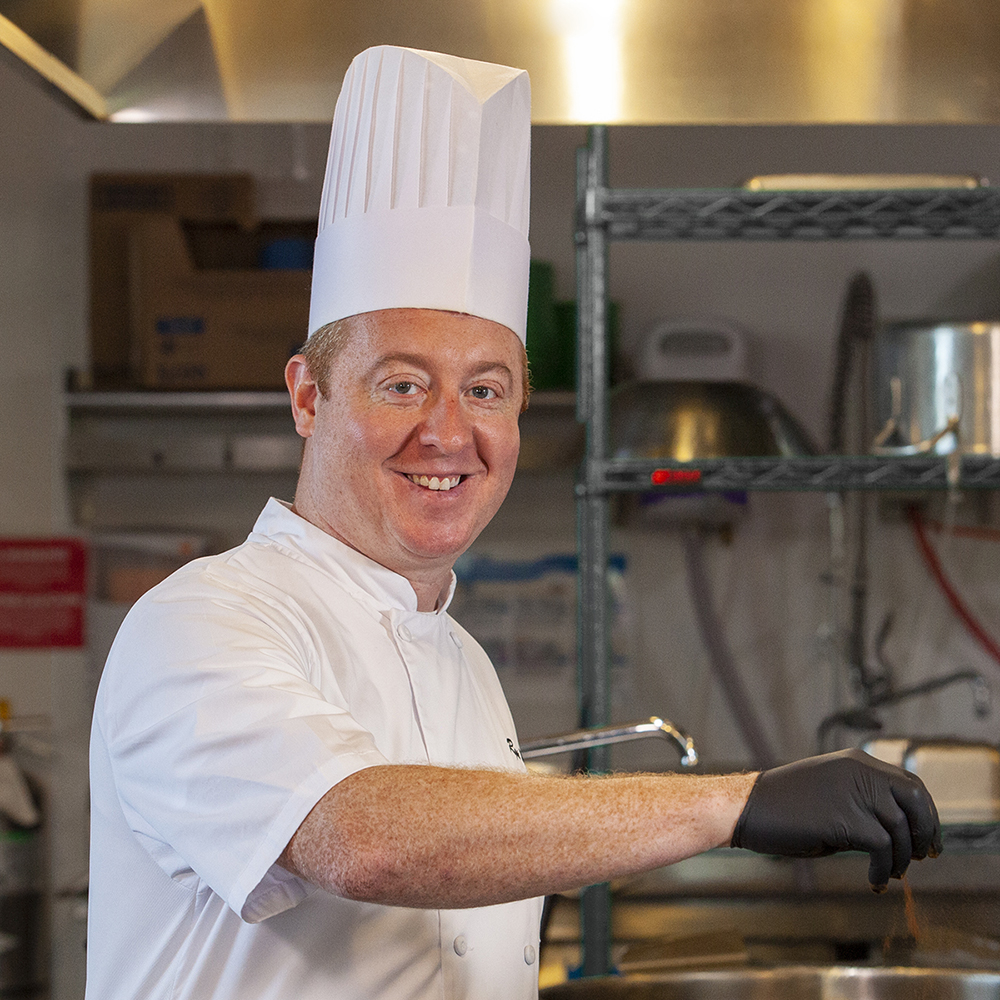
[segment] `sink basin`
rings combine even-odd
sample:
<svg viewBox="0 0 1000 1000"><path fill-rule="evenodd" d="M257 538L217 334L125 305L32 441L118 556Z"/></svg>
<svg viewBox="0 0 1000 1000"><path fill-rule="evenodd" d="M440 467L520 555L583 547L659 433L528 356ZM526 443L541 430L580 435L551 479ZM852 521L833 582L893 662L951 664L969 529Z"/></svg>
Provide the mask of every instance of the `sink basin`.
<svg viewBox="0 0 1000 1000"><path fill-rule="evenodd" d="M786 966L773 968L743 968L697 971L682 971L650 975L611 976L572 981L540 990L540 1000L703 1000L1000 1000L1000 971L971 971L949 969L895 967L807 966Z"/></svg>

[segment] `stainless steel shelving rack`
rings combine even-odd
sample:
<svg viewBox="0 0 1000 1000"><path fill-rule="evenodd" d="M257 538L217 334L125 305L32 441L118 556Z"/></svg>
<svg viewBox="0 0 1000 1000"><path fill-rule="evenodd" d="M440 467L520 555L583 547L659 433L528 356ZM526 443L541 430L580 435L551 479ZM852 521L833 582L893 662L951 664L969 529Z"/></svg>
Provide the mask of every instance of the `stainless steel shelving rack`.
<svg viewBox="0 0 1000 1000"><path fill-rule="evenodd" d="M636 491L818 490L943 490L950 485L948 459L936 456L892 457L744 458L670 464L609 458L607 318L608 241L616 240L668 240L995 239L1000 237L1000 191L992 188L768 192L747 190L615 189L608 187L607 126L591 126L587 146L578 150L576 216L578 328L578 420L586 426L586 448L577 489L579 569L579 662L581 725L606 726L610 721L608 599L605 574L609 542L608 504L613 493ZM585 889L581 908L584 975L600 975L610 970L610 893L607 885ZM963 488L1000 489L1000 459L967 455L953 468ZM591 751L590 766L595 772L609 769L608 747Z"/></svg>

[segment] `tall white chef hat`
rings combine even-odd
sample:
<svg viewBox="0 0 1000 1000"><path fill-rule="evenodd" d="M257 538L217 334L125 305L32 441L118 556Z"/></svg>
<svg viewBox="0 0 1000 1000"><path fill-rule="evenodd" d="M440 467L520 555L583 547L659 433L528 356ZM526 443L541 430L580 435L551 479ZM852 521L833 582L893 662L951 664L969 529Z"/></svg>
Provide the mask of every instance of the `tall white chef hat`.
<svg viewBox="0 0 1000 1000"><path fill-rule="evenodd" d="M529 255L528 239L530 131L530 87L525 70L394 46L376 46L356 56L348 70L336 106L320 212L313 269L309 332L342 317L392 307L417 307L463 312L502 323L525 340Z"/></svg>

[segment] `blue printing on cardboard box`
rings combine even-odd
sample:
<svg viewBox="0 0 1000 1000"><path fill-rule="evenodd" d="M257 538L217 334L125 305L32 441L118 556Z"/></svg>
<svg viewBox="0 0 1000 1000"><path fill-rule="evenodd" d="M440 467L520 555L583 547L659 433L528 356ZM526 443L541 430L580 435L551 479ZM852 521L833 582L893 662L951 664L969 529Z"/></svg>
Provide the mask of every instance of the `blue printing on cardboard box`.
<svg viewBox="0 0 1000 1000"><path fill-rule="evenodd" d="M155 328L157 333L164 336L173 335L196 335L204 333L205 324L203 317L195 316L175 316L171 317L161 317L156 320Z"/></svg>

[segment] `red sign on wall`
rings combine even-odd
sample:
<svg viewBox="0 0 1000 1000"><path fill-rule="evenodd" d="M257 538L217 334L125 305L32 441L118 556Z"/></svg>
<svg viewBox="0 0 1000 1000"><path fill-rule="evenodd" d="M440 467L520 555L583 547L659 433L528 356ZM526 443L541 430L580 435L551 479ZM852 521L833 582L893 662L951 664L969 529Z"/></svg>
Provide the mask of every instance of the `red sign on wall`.
<svg viewBox="0 0 1000 1000"><path fill-rule="evenodd" d="M87 574L87 549L81 539L67 538L29 539L25 538L0 539L0 648L40 649L45 648L73 648L84 646L84 615Z"/></svg>

